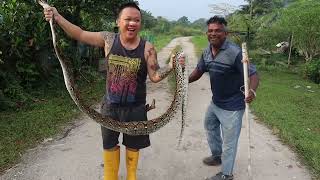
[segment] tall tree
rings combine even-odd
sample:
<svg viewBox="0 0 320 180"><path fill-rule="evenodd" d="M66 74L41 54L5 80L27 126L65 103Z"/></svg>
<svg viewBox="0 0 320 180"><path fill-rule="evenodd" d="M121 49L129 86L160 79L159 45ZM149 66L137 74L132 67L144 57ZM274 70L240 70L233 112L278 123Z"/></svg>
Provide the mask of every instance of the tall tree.
<svg viewBox="0 0 320 180"><path fill-rule="evenodd" d="M273 11L274 9L283 7L284 5L283 0L245 0L248 4L242 6L242 10L248 14L252 15L253 16L260 16L268 13Z"/></svg>
<svg viewBox="0 0 320 180"><path fill-rule="evenodd" d="M193 22L192 21L192 26L199 29L205 29L206 25L206 21L208 21L204 18L199 18L201 19L198 19Z"/></svg>
<svg viewBox="0 0 320 180"><path fill-rule="evenodd" d="M181 17L177 20L177 24L179 25L183 25L183 26L191 24L190 23L190 22L188 18L189 17L183 16Z"/></svg>
<svg viewBox="0 0 320 180"><path fill-rule="evenodd" d="M155 26L157 22L156 23L156 18L153 17L151 13L151 12L143 10L141 11L142 13L142 24L143 28L147 29L151 29L151 28L155 27Z"/></svg>
<svg viewBox="0 0 320 180"><path fill-rule="evenodd" d="M293 34L295 39L293 45L301 51L305 57L306 61L312 60L315 56L320 55L320 23L317 18L320 17L320 2L316 0L312 0L310 1L305 1L294 3L284 10L283 16L281 16L278 26L282 27L282 30L288 32L288 34Z"/></svg>
<svg viewBox="0 0 320 180"><path fill-rule="evenodd" d="M166 18L159 16L156 18L157 22L156 26L152 29L155 33L168 33L170 30L171 24Z"/></svg>

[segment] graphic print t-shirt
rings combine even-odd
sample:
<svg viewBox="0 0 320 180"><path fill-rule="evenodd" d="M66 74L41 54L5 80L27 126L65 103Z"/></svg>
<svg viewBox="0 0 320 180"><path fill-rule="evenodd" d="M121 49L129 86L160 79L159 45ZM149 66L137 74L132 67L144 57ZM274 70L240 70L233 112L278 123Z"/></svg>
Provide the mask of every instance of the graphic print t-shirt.
<svg viewBox="0 0 320 180"><path fill-rule="evenodd" d="M120 41L120 36L116 35L113 45L107 58L108 73L107 74L107 102L110 104L118 104L123 106L145 104L146 100L146 83L147 71L146 62L144 56L145 41L141 39L139 44L137 48L132 50L128 50L123 47Z"/></svg>

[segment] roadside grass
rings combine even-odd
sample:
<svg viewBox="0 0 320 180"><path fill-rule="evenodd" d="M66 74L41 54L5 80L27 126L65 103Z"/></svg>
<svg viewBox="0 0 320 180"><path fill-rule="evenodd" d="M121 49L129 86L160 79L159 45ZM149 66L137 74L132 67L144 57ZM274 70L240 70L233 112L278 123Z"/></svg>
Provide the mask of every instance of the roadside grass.
<svg viewBox="0 0 320 180"><path fill-rule="evenodd" d="M45 139L55 136L57 134L62 132L64 126L69 122L73 121L74 119L80 112L74 103L66 90L55 90L47 90L41 93L40 97L37 102L33 102L26 107L16 110L0 112L0 157L0 175L3 171L19 161L22 155L26 150L34 147ZM102 78L88 85L83 90L83 99L90 99L92 103L95 103L96 98L102 96L104 92L104 81Z"/></svg>
<svg viewBox="0 0 320 180"><path fill-rule="evenodd" d="M274 134L278 135L284 143L290 146L298 155L301 159L309 168L313 174L315 179L320 179L320 118L320 86L303 79L293 67L289 70L283 66L268 66L268 64L264 64L257 67L260 78L260 85L257 94L258 94L257 98L251 105L254 113L258 118L262 122L272 129ZM205 37L200 37L198 36L193 38L192 43L193 41L198 52L207 46Z"/></svg>
<svg viewBox="0 0 320 180"><path fill-rule="evenodd" d="M258 96L256 100L252 105L254 112L260 120L270 127L282 140L284 142L294 149L308 166L312 169L316 177L320 177L320 152L319 154L320 146L320 123L319 119L320 115L320 86L306 81L295 74L279 71L260 71L261 82L258 91Z"/></svg>
<svg viewBox="0 0 320 180"><path fill-rule="evenodd" d="M163 47L164 47L172 40L177 36L173 35L158 35L156 36L155 36L154 40L155 38L155 40L153 44L155 47L158 53Z"/></svg>
<svg viewBox="0 0 320 180"><path fill-rule="evenodd" d="M194 45L195 46L196 56L199 58L201 55L204 48L206 48L206 47L208 44L208 42L205 35L200 35L202 36L194 36L191 40L191 41Z"/></svg>

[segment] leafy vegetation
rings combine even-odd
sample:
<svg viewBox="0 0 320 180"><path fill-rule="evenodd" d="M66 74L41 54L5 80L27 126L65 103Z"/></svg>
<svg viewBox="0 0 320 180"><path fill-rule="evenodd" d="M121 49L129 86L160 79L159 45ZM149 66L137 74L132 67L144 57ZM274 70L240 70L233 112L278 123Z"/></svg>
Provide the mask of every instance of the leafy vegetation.
<svg viewBox="0 0 320 180"><path fill-rule="evenodd" d="M303 72L304 76L305 77L311 80L316 83L320 84L320 60L318 59L316 60L314 60L305 64Z"/></svg>
<svg viewBox="0 0 320 180"><path fill-rule="evenodd" d="M246 32L246 36L240 36L240 41L248 41L253 50L256 47L263 54L274 54L279 53L276 44L283 42L288 42L290 46L286 49L287 62L283 62L289 69L292 64L291 58L299 59L299 63L305 63L305 72L300 75L318 83L317 79L319 72L316 70L320 68L318 66L320 47L319 41L320 35L320 28L319 21L316 20L320 13L320 2L315 0L285 0L272 0L262 1L258 0L252 1L248 0L249 4L244 6L239 10L233 13L228 16L229 26L232 31L239 32ZM316 62L308 63L311 61L315 61ZM274 61L277 63L280 61Z"/></svg>
<svg viewBox="0 0 320 180"><path fill-rule="evenodd" d="M198 36L194 36L191 40L194 45L195 45L195 49L197 57L200 58L200 57L202 53L204 48L208 45L208 41L206 40L206 36L204 35L200 36L200 35Z"/></svg>

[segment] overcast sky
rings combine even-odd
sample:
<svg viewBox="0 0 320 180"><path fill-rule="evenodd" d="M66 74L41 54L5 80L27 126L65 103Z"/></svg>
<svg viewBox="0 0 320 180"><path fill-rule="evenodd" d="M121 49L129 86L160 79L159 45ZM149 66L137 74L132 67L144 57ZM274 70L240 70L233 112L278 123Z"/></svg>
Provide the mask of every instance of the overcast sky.
<svg viewBox="0 0 320 180"><path fill-rule="evenodd" d="M208 6L211 4L216 4L225 3L233 5L238 7L240 5L246 4L244 0L138 0L140 7L144 10L151 12L154 17L160 16L164 17L169 20L176 20L183 16L185 16L192 22L200 18L204 18L208 19L210 17L214 15L215 14L210 13L210 9L212 9Z"/></svg>

